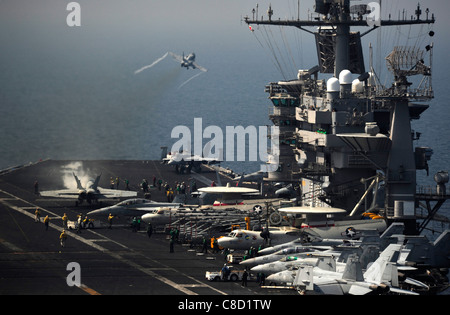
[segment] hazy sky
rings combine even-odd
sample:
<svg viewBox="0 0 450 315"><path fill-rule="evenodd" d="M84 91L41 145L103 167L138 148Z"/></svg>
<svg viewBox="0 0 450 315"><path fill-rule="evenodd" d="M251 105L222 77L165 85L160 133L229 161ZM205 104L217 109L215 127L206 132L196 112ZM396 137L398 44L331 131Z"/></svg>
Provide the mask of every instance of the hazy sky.
<svg viewBox="0 0 450 315"><path fill-rule="evenodd" d="M2 45L13 45L21 40L29 39L31 44L38 42L42 45L49 44L59 45L65 40L75 42L81 38L91 41L123 40L125 45L132 43L136 45L139 41L156 46L162 46L165 51L176 43L188 51L202 45L208 46L239 47L246 50L244 43L251 37L241 18L246 15L251 16L251 11L259 1L259 16L265 16L269 3L273 2L274 19L297 16L297 0L267 1L247 0L77 0L81 7L81 27L68 27L66 23L68 0L2 0L0 4L0 24ZM450 5L448 0L421 0L424 18L425 8L430 6L430 11L435 13L438 20L434 29L444 32L450 28ZM387 17L387 12L392 13L393 18L397 18L399 10L405 7L408 15L413 14L418 1L405 0L393 1L382 1L383 16ZM312 9L313 0L301 0L301 18L306 18L308 11ZM437 37L441 34L437 31Z"/></svg>
<svg viewBox="0 0 450 315"><path fill-rule="evenodd" d="M108 114L119 115L114 109L132 105L141 109L148 107L148 99L157 103L154 91L160 89L154 82L164 81L163 68L135 76L134 71L152 62L169 51L180 53L196 52L198 63L211 71L188 84L196 87L197 95L189 95L192 102L208 105L202 95L207 94L212 98L232 99L238 105L261 96L261 104L267 101L263 88L271 80L283 80L276 67L272 53L264 37L265 28L257 29L252 34L241 18L248 16L259 1L259 15L267 19L267 7L272 3L273 19L297 18L297 0L78 0L81 7L81 27L70 27L66 24L68 0L0 0L0 126L15 121L0 138L0 158L20 147L27 148L23 154L27 158L32 153L46 148L35 147L22 135L25 130L45 129L42 137L53 137L52 141L71 144L73 134L80 132L76 119L84 120L96 127L95 115L83 114L95 112L100 116L104 110L100 105L108 106ZM450 70L448 59L450 19L450 5L448 0L420 0L424 19L427 6L436 15L437 21L433 28L437 35L432 39L435 43L435 77L444 80ZM274 28L271 39L278 41L280 51L286 54L291 48L297 65L287 64L290 71L288 79L294 78L298 69L308 69L317 64L314 37L307 33ZM393 27L379 35L377 30L364 38L363 47L367 64L367 49L369 40L389 51L374 51L380 64L385 68L384 58L392 48L392 40L398 31ZM386 18L389 11L396 20L399 11L405 7L409 16L414 13L418 0L383 1L382 16ZM300 15L304 20L312 9L313 0L301 0ZM414 33L404 26L401 30L403 38L410 36L410 44L416 41ZM419 30L423 40L428 32L428 25ZM164 71L180 70L172 62ZM230 85L236 76L243 83L236 86ZM187 81L190 72L184 71L180 77ZM266 106L264 108L262 120L267 120ZM161 103L169 96L161 92ZM106 139L110 132L107 128L104 132ZM188 94L189 89L176 92ZM289 39L283 43L284 34ZM69 110L73 117L67 118ZM121 121L120 115L114 121ZM40 156L49 157L45 152Z"/></svg>
<svg viewBox="0 0 450 315"><path fill-rule="evenodd" d="M2 46L9 46L31 50L46 47L53 49L64 49L66 44L74 46L87 44L95 46L104 43L113 42L112 50L117 46L127 46L129 50L146 48L150 46L154 49L159 46L162 52L183 49L187 51L211 47L220 48L225 51L231 49L254 50L256 42L241 19L246 15L251 16L251 11L259 1L259 16L267 16L266 11L271 1L275 19L297 16L297 0L261 1L253 0L77 0L81 7L81 27L68 27L65 20L69 12L65 9L70 0L2 0L0 4L0 38ZM425 18L425 8L430 6L430 11L434 12L438 21L434 27L437 39L447 38L446 33L450 26L450 5L448 0L421 0L423 15ZM387 12L392 13L393 18L397 18L399 10L405 7L408 15L414 14L417 0L382 1L383 16L387 17ZM313 0L301 0L301 18L306 18L308 11L312 9ZM304 36L313 42L312 37Z"/></svg>
<svg viewBox="0 0 450 315"><path fill-rule="evenodd" d="M76 31L91 32L102 30L143 33L147 30L157 30L175 36L189 36L193 41L201 40L201 35L211 39L215 33L228 30L232 32L239 28L241 16L251 15L251 11L259 1L259 16L265 15L269 3L276 1L238 0L78 0L81 7L81 28ZM19 28L23 25L29 25L37 29L50 26L54 28L66 28L66 17L68 13L65 6L71 1L55 0L2 0L0 4L0 23L8 22L9 25ZM425 7L430 7L431 12L435 13L440 25L445 29L449 26L450 5L448 0L421 0L423 16L425 16ZM396 17L399 10L406 8L409 15L414 13L417 1L406 0L390 1L382 1L383 14L389 12ZM284 0L273 3L274 19L297 15L297 0ZM313 0L301 0L300 4L301 8L301 17L306 17L308 9L312 9Z"/></svg>

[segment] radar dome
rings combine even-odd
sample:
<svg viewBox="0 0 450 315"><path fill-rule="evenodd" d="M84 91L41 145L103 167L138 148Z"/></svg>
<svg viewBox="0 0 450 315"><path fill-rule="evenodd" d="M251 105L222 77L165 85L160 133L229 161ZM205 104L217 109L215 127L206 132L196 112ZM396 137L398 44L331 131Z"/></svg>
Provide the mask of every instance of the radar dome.
<svg viewBox="0 0 450 315"><path fill-rule="evenodd" d="M352 93L360 93L364 91L364 87L362 82L358 79L354 79L352 83Z"/></svg>
<svg viewBox="0 0 450 315"><path fill-rule="evenodd" d="M348 70L342 70L339 75L339 79L340 83L345 85L346 84L351 84L352 82L352 75L350 71Z"/></svg>
<svg viewBox="0 0 450 315"><path fill-rule="evenodd" d="M334 78L330 78L327 82L327 92L339 92L340 90L340 83L338 79L333 77Z"/></svg>

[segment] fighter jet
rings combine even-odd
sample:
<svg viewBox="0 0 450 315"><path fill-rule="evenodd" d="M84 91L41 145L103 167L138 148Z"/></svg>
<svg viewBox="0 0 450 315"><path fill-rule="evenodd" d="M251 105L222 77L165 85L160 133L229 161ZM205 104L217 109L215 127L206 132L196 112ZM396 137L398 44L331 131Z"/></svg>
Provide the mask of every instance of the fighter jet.
<svg viewBox="0 0 450 315"><path fill-rule="evenodd" d="M158 208L153 210L152 212L144 214L141 218L143 222L148 223L150 223L155 226L158 225L164 225L169 224L174 221L176 220L175 217L175 213L177 212L177 208L161 207Z"/></svg>
<svg viewBox="0 0 450 315"><path fill-rule="evenodd" d="M201 165L204 164L211 165L220 163L221 161L220 159L212 157L205 157L192 154L188 152L171 152L167 153L167 147L161 147L162 150L161 157L162 164L166 164L175 166L177 173L190 173L192 168L197 172L201 172Z"/></svg>
<svg viewBox="0 0 450 315"><path fill-rule="evenodd" d="M121 190L107 189L98 187L101 175L100 175L94 180L92 179L88 180L84 188L77 176L73 173L77 185L77 189L52 190L40 192L40 196L47 197L77 199L76 205L78 205L85 201L90 204L99 200L97 199L116 198L129 198L137 196L137 192Z"/></svg>
<svg viewBox="0 0 450 315"><path fill-rule="evenodd" d="M258 265L271 263L282 259L289 255L293 255L298 253L302 253L315 251L315 249L307 246L295 246L283 249L271 254L250 258L240 262L240 265L247 267L253 267Z"/></svg>
<svg viewBox="0 0 450 315"><path fill-rule="evenodd" d="M128 199L118 203L118 204L112 206L106 207L89 212L88 215L101 215L106 216L111 213L114 216L141 216L147 213L151 213L155 210L161 207L178 207L182 205L178 203L157 202L150 200L138 198Z"/></svg>
<svg viewBox="0 0 450 315"><path fill-rule="evenodd" d="M151 212L145 214L141 216L142 221L146 223L150 223L155 226L158 225L163 225L170 224L182 218L186 218L190 217L200 218L204 216L204 213L188 207L160 207L155 209Z"/></svg>
<svg viewBox="0 0 450 315"><path fill-rule="evenodd" d="M258 183L263 181L263 179L267 174L267 172L259 171L256 172L248 174L245 174L245 173L240 176L235 177L233 180L234 181L249 182L256 182Z"/></svg>
<svg viewBox="0 0 450 315"><path fill-rule="evenodd" d="M313 291L316 293L340 295L346 294L359 295L364 295L370 293L384 293L393 292L403 294L418 295L417 293L407 290L398 289L398 273L395 264L402 244L391 244L383 251L375 262L363 273L360 262L355 256L348 259L344 272L337 272L323 269L311 266L303 266L295 271L289 270L274 274L266 278L266 281L281 283L288 283L307 291ZM419 285L425 285L416 281L414 281Z"/></svg>
<svg viewBox="0 0 450 315"><path fill-rule="evenodd" d="M273 262L264 263L251 268L251 272L261 272L267 275L269 275L294 268L298 269L300 266L307 265L311 265L311 263L323 261L328 258L332 258L332 268L327 266L327 270L338 271L342 272L345 268L345 264L351 254L359 254L361 265L365 268L369 263L375 261L379 254L379 247L375 245L367 245L363 248L358 246L353 246L337 247L337 248L324 251L314 250L312 246L310 252L300 252L291 254ZM331 266L331 262L327 263Z"/></svg>
<svg viewBox="0 0 450 315"><path fill-rule="evenodd" d="M186 67L184 68L188 69L191 67L194 69L198 69L204 72L207 72L207 69L199 65L195 62L195 57L196 57L194 53L190 53L189 55L185 56L183 51L183 55L181 56L178 55L171 52L168 53L177 61L181 63L181 67Z"/></svg>
<svg viewBox="0 0 450 315"><path fill-rule="evenodd" d="M283 249L299 246L313 246L318 249L328 249L325 247L331 247L349 244L350 245L362 244L363 243L370 244L368 243L380 244L380 248L383 249L387 247L391 243L397 242L398 238L391 236L398 234L402 234L404 229L404 224L400 222L394 222L385 230L381 236L379 234L377 230L367 230L363 231L358 240L340 239L325 239L314 237L306 232L299 238L293 241L278 245L264 248L257 253L260 255L266 255L274 253Z"/></svg>

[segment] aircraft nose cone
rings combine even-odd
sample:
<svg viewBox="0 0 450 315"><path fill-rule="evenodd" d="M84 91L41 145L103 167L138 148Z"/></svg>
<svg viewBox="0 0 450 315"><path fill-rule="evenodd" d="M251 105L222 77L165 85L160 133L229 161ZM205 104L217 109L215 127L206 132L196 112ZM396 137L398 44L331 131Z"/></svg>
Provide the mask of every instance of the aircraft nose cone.
<svg viewBox="0 0 450 315"><path fill-rule="evenodd" d="M270 275L266 277L266 282L267 280L270 284L270 282L279 283L280 280L278 275L277 274L273 274L271 275Z"/></svg>
<svg viewBox="0 0 450 315"><path fill-rule="evenodd" d="M260 256L261 255L264 255L269 254L273 252L273 249L269 247L270 248L267 248L263 249L258 252Z"/></svg>
<svg viewBox="0 0 450 315"><path fill-rule="evenodd" d="M152 221L150 220L154 217L150 214L145 214L141 216L141 220L146 223L148 223Z"/></svg>
<svg viewBox="0 0 450 315"><path fill-rule="evenodd" d="M109 215L109 214L111 211L112 207L106 207L104 208L103 208L91 211L86 214L88 215Z"/></svg>
<svg viewBox="0 0 450 315"><path fill-rule="evenodd" d="M257 265L257 266L252 267L250 270L254 272L258 272L257 273L261 272L265 273L266 270L264 269L266 269L265 266L261 265Z"/></svg>
<svg viewBox="0 0 450 315"><path fill-rule="evenodd" d="M221 247L228 248L230 247L230 243L231 243L229 238L225 237L221 238L217 240L219 246Z"/></svg>
<svg viewBox="0 0 450 315"><path fill-rule="evenodd" d="M239 264L247 267L254 266L256 264L256 260L255 258L251 258L240 262Z"/></svg>

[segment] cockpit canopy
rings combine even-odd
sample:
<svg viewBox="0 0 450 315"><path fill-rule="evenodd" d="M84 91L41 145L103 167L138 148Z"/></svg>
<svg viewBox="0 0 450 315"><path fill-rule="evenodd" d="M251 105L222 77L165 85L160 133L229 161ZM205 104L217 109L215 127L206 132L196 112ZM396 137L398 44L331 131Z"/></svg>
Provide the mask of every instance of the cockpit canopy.
<svg viewBox="0 0 450 315"><path fill-rule="evenodd" d="M240 238L242 237L244 233L243 233L240 231L233 231L229 233L228 237L235 238Z"/></svg>
<svg viewBox="0 0 450 315"><path fill-rule="evenodd" d="M117 206L125 206L141 204L147 203L150 201L145 199L139 198L134 198L136 199L131 199L125 200L117 204Z"/></svg>

